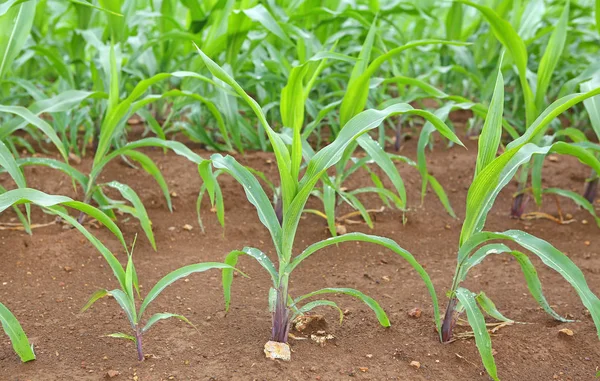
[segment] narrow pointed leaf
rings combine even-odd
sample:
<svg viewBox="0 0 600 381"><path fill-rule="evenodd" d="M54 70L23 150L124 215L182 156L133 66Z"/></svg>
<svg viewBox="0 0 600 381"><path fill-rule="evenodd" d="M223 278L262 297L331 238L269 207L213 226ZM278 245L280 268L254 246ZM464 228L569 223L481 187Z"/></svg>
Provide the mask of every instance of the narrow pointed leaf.
<svg viewBox="0 0 600 381"><path fill-rule="evenodd" d="M37 359L33 351L33 347L30 343L18 320L7 307L0 303L0 322L4 331L8 336L12 344L14 350L20 358L22 362L26 362Z"/></svg>
<svg viewBox="0 0 600 381"><path fill-rule="evenodd" d="M499 381L497 374L496 366L492 352L492 346L490 337L488 332L483 314L479 309L473 293L468 290L463 288L456 289L456 295L458 299L463 306L467 315L468 321L473 330L475 341L481 357L484 367L492 379L496 381Z"/></svg>
<svg viewBox="0 0 600 381"><path fill-rule="evenodd" d="M348 288L323 288L323 289L312 292L299 297L294 300L295 304L305 299L318 295L329 293L343 294L351 296L356 298L365 303L368 307L372 309L376 316L380 324L384 327L389 327L390 323L388 318L385 312L377 302L373 299L359 291L354 289Z"/></svg>

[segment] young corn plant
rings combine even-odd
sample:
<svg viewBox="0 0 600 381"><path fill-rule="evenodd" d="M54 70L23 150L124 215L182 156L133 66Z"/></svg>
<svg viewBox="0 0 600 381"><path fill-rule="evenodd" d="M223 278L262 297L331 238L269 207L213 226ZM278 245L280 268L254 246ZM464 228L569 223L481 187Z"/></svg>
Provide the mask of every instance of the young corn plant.
<svg viewBox="0 0 600 381"><path fill-rule="evenodd" d="M71 199L67 197L50 195L34 189L26 188L20 188L0 193L0 213L4 212L7 208L12 207L19 212L18 205L25 203L29 212L29 204L40 206L44 212L56 215L71 224L85 236L99 251L110 264L118 263L118 261L99 240L94 237L87 229L77 222L77 219L69 215L66 208L71 208L84 213L104 224L118 239L126 248L125 243L121 232L114 222L101 211L93 207ZM4 306L0 303L0 321L13 346L14 350L23 362L34 360L36 357L26 335L15 316ZM27 218L20 214L21 219L25 226L29 226L29 213ZM16 164L12 162L12 168L16 168Z"/></svg>
<svg viewBox="0 0 600 381"><path fill-rule="evenodd" d="M514 28L512 24L491 8L483 5L464 0L455 0L460 3L476 9L489 24L494 35L503 46L510 54L516 68L522 92L522 98L525 108L525 131L538 127L534 124L537 117L542 115L547 102L547 93L555 70L563 52L567 35L569 19L569 1L566 2L561 15L552 32L538 66L535 87L530 85L528 74L528 52L525 42ZM515 196L511 212L512 217L519 218L523 215L525 207L525 192L531 166L527 163L520 172L517 192ZM533 143L539 144L549 126L544 126L533 139ZM514 9L516 15L520 10ZM541 197L535 200L541 202Z"/></svg>
<svg viewBox="0 0 600 381"><path fill-rule="evenodd" d="M502 75L499 70L489 110L480 138L475 175L467 194L466 211L459 242L457 265L451 288L448 294L450 298L442 325L442 342L452 341L454 327L459 313L464 311L473 331L474 337L485 368L494 381L498 379L490 338L482 311L494 318L505 321L509 320L497 311L493 303L484 293L476 294L461 286L469 271L489 255L506 253L513 256L521 267L531 294L541 307L555 319L564 322L568 321L554 311L544 297L536 270L526 254L510 248L502 243L490 243L490 241L507 241L518 245L541 259L543 263L563 276L576 290L584 306L589 310L600 338L600 301L589 288L582 272L569 258L549 243L526 232L515 230L500 232L484 231L486 218L498 194L513 177L520 166L525 165L532 160L533 155L545 155L551 153L565 154L574 156L597 171L600 167L600 161L577 143L556 142L546 146L538 146L532 142L555 118L573 106L600 93L600 88L584 93L573 94L556 101L542 112L523 135L509 144L501 155L496 156L500 144L504 98L504 84Z"/></svg>
<svg viewBox="0 0 600 381"><path fill-rule="evenodd" d="M267 195L252 172L237 162L233 157L214 154L211 158L213 166L219 170L230 175L243 186L248 200L256 209L260 220L270 233L276 253L275 263L265 254L256 248L248 247L228 254L224 262L235 267L240 255L247 255L257 260L268 273L272 281L269 297L272 319L271 344L276 343L289 355L289 348L287 344L291 318L296 314L307 312L318 306L338 306L329 300L318 300L303 304L305 300L314 296L331 293L339 293L353 296L366 303L375 313L380 324L385 327L390 325L388 317L377 302L358 290L347 288L325 288L294 298L289 293L289 280L294 269L320 249L346 241L361 241L374 243L388 248L409 262L422 278L433 300L438 300L428 275L414 257L391 239L359 233L352 233L314 243L297 255L293 255L297 228L306 203L318 181L323 179L327 171L341 159L345 150L357 139L379 125L386 117L412 112L413 108L405 104L394 105L382 110L367 110L351 119L333 142L313 155L305 164L305 169L302 175L303 145L299 123L293 124L291 144L287 145L281 135L271 128L257 102L247 94L235 80L199 49L200 56L213 75L233 88L249 104L268 136L275 154L280 178L282 213L282 221L278 220L276 212ZM226 308L230 305L233 270L225 269L222 274ZM431 114L427 113L423 116L443 128L445 133L460 144L460 140ZM287 104L296 116L303 113L303 104ZM436 324L439 324L439 310L435 308Z"/></svg>
<svg viewBox="0 0 600 381"><path fill-rule="evenodd" d="M346 148L341 158L335 165L335 175L330 178L323 178L322 187L314 193L322 199L330 233L336 236L336 206L344 201L359 212L368 225L372 227L372 222L368 211L356 196L362 193L377 193L387 207L393 205L401 210L406 210L407 200L404 183L394 163L394 159L411 163L405 158L390 155L383 150L385 131L381 127L379 143L366 134L360 136ZM429 39L413 41L390 50L370 60L378 28L376 19L372 24L351 74L346 91L340 105L340 133L349 120L366 108L373 78L382 65L402 53L421 47L440 45L453 45L462 46L467 44L460 42L448 41L437 39ZM429 134L436 130L451 141L457 144L458 140L452 131L438 117L430 118L431 112L408 107L401 113L406 116L424 117L431 128ZM342 186L348 177L361 167L367 168L374 186L348 191ZM450 214L454 215L442 187L430 174L421 172L424 182L426 178ZM372 162L380 167L393 184L394 192L385 188L379 176L365 164ZM359 145L368 155L360 159L352 157ZM391 104L396 103L401 107L402 103L390 102Z"/></svg>
<svg viewBox="0 0 600 381"><path fill-rule="evenodd" d="M144 356L142 342L142 337L153 325L162 320L176 318L196 328L185 316L166 312L154 314L144 321L144 313L152 301L156 299L164 289L178 280L187 277L192 274L206 271L212 269L224 269L236 270L227 264L215 262L207 262L189 265L180 268L171 272L159 280L142 300L140 295L138 280L133 261L133 245L131 250L128 254L128 260L125 268L115 259L108 262L119 283L120 288L112 290L101 289L95 292L80 312L85 312L98 300L107 296L112 296L124 312L128 319L132 330L132 334L121 333L121 332L109 334L109 337L125 339L133 341L136 347L138 360L143 362ZM139 309L136 305L136 293L140 300Z"/></svg>
<svg viewBox="0 0 600 381"><path fill-rule="evenodd" d="M91 169L86 175L65 162L49 158L29 157L17 160L18 166L37 165L46 166L63 172L84 190L83 203L88 204L94 200L111 218L115 218L114 209L129 214L138 219L151 245L156 249L152 225L142 201L134 190L126 184L114 181L103 184L98 184L98 179L108 163L117 158L127 158L137 163L154 178L161 189L168 207L172 211L171 197L167 184L158 167L150 157L137 149L145 147L157 147L170 150L198 165L200 175L206 181L211 182L211 174L208 162L181 143L157 138L146 138L118 145L114 150L110 149L123 134L126 122L130 116L147 105L163 97L178 96L197 98L195 94L173 89L160 95L143 95L152 85L170 77L191 77L212 82L206 78L190 72L162 73L139 82L126 98L121 100L119 86L119 70L114 47L111 46L108 56L110 61L107 65L110 72L107 108L99 133L97 145ZM25 121L11 121L10 126L19 127L33 121L45 128L47 124L37 116L43 112L51 112L64 109L63 96L57 96L37 107L32 106L35 111L19 107L20 115ZM104 192L107 187L117 191L132 205L109 199ZM58 140L55 144L66 157L62 143ZM79 92L78 99L89 97L91 93ZM48 136L56 136L51 127ZM78 222L82 222L86 214L81 214Z"/></svg>

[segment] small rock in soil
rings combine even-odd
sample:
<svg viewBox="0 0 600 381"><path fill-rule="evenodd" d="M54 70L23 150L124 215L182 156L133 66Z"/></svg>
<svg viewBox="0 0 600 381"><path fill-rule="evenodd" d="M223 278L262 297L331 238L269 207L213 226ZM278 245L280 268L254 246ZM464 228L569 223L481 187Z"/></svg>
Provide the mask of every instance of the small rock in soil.
<svg viewBox="0 0 600 381"><path fill-rule="evenodd" d="M64 271L68 272L72 272L73 270L73 268L69 266L65 266L63 267Z"/></svg>
<svg viewBox="0 0 600 381"><path fill-rule="evenodd" d="M418 307L414 307L416 308L411 309L408 313L409 316L414 318L417 319L421 317L422 312Z"/></svg>
<svg viewBox="0 0 600 381"><path fill-rule="evenodd" d="M188 224L185 224L183 227L183 229L187 231L191 231L193 229L192 225Z"/></svg>
<svg viewBox="0 0 600 381"><path fill-rule="evenodd" d="M272 341L268 341L264 347L264 352L267 358L272 360L279 359L286 361L290 361L291 357L291 353L289 345L287 343L283 343Z"/></svg>
<svg viewBox="0 0 600 381"><path fill-rule="evenodd" d="M347 233L347 229L344 225L338 224L335 225L335 226L337 234L339 235L343 235Z"/></svg>
<svg viewBox="0 0 600 381"><path fill-rule="evenodd" d="M414 367L418 369L421 367L421 366L420 362L416 361L411 361L410 364L410 366Z"/></svg>
<svg viewBox="0 0 600 381"><path fill-rule="evenodd" d="M562 328L564 329L559 330L559 334L565 336L569 336L569 337L574 335L574 331L571 331L573 330L566 328Z"/></svg>
<svg viewBox="0 0 600 381"><path fill-rule="evenodd" d="M106 374L106 378L112 378L117 377L120 373L119 371L115 370L108 370Z"/></svg>

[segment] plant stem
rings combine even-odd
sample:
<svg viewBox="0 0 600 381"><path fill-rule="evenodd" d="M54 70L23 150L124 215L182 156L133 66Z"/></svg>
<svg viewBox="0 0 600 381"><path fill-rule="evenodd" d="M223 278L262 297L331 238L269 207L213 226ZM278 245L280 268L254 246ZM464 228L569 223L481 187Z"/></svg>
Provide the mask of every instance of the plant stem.
<svg viewBox="0 0 600 381"><path fill-rule="evenodd" d="M520 193L514 198L513 203L513 205L511 209L511 213L509 217L518 219L521 218L522 214L523 214L525 205L524 200L524 193Z"/></svg>
<svg viewBox="0 0 600 381"><path fill-rule="evenodd" d="M274 207L276 215L277 218L280 225L283 225L283 203L281 190L277 196L276 202Z"/></svg>
<svg viewBox="0 0 600 381"><path fill-rule="evenodd" d="M144 356L142 348L142 334L140 330L138 329L136 329L135 335L136 343L136 347L139 361L143 361L144 360Z"/></svg>
<svg viewBox="0 0 600 381"><path fill-rule="evenodd" d="M80 224L83 224L85 220L86 215L82 210L82 213L81 211L77 220ZM84 197L83 203L88 205L91 199L91 195L88 195L86 191L85 199Z"/></svg>
<svg viewBox="0 0 600 381"><path fill-rule="evenodd" d="M287 286L280 286L277 292L277 296L275 306L275 310L273 314L272 327L272 335L271 340L287 344L290 325L290 311L287 306Z"/></svg>
<svg viewBox="0 0 600 381"><path fill-rule="evenodd" d="M449 342L452 338L453 334L453 329L455 325L456 319L456 311L457 299L454 295L450 300L448 304L447 308L442 325L442 342L445 343Z"/></svg>
<svg viewBox="0 0 600 381"><path fill-rule="evenodd" d="M520 219L524 211L525 207L525 190L529 174L529 165L525 164L521 170L518 181L517 196L514 198L512 207L510 217Z"/></svg>
<svg viewBox="0 0 600 381"><path fill-rule="evenodd" d="M586 182L584 193L584 198L593 204L596 198L598 190L598 183L600 179L597 175L596 177Z"/></svg>

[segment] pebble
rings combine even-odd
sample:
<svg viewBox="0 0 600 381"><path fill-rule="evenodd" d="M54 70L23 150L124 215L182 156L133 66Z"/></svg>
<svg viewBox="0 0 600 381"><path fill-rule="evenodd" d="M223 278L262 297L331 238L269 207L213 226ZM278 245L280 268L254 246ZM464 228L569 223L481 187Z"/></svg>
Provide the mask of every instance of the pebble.
<svg viewBox="0 0 600 381"><path fill-rule="evenodd" d="M416 361L411 361L410 364L410 366L415 367L417 369L419 369L421 366L420 362Z"/></svg>
<svg viewBox="0 0 600 381"><path fill-rule="evenodd" d="M289 345L287 343L283 343L272 341L268 341L264 347L264 351L266 358L273 360L278 359L285 361L290 361L291 357L291 353Z"/></svg>
<svg viewBox="0 0 600 381"><path fill-rule="evenodd" d="M574 335L574 331L571 331L573 330L566 328L562 328L564 329L559 330L559 334L560 334L568 336L572 336Z"/></svg>
<svg viewBox="0 0 600 381"><path fill-rule="evenodd" d="M191 231L193 229L192 225L188 224L185 224L183 227L183 229L187 231Z"/></svg>
<svg viewBox="0 0 600 381"><path fill-rule="evenodd" d="M421 316L422 312L419 308L415 307L408 312L408 316L418 319Z"/></svg>

